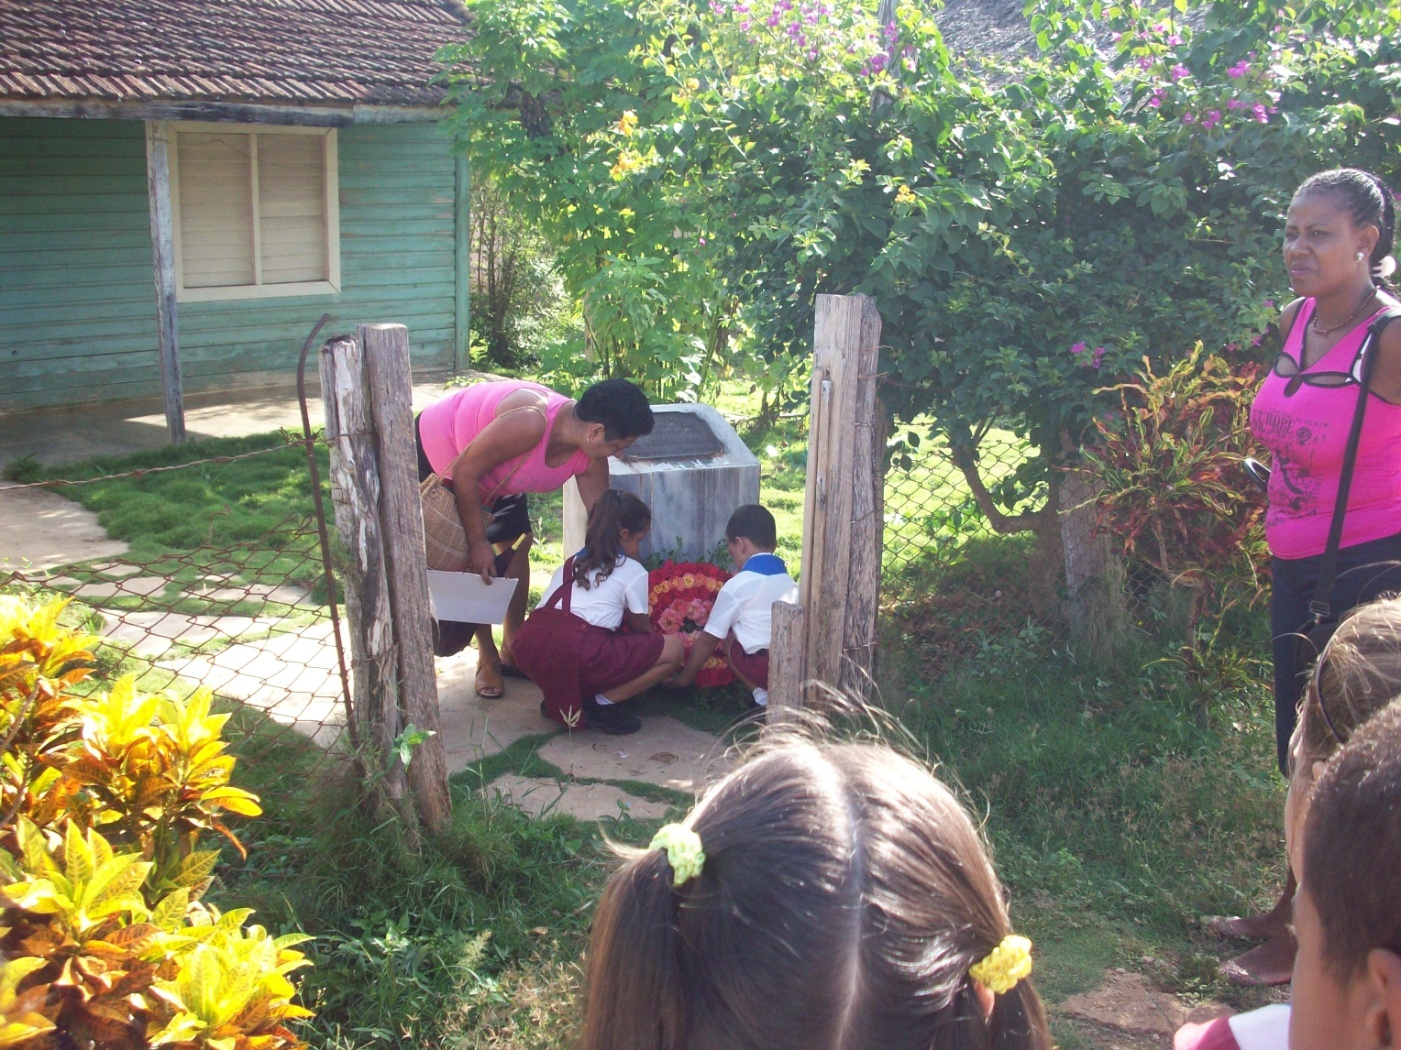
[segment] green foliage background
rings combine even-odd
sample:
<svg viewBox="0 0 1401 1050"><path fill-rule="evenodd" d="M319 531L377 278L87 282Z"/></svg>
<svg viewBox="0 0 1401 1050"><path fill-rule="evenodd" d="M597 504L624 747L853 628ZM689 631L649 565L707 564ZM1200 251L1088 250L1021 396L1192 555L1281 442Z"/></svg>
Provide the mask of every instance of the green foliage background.
<svg viewBox="0 0 1401 1050"><path fill-rule="evenodd" d="M1401 168L1399 4L1332 1L1141 5L1082 0L1030 0L1026 10L1041 53L1025 61L950 55L928 9L901 3L885 26L867 5L829 0L472 0L476 38L448 57L458 72L456 133L473 160L556 245L568 289L583 300L591 347L608 374L630 374L671 395L697 390L711 372L736 367L777 386L807 359L815 293L870 293L882 313L886 405L902 421L926 413L955 446L972 447L996 423L1029 438L1041 454L996 494L1006 508L1038 490L1106 404L1096 391L1149 355L1158 364L1181 358L1195 344L1247 354L1269 328L1287 292L1275 240L1292 189L1312 171L1343 164L1371 168L1394 182Z"/></svg>

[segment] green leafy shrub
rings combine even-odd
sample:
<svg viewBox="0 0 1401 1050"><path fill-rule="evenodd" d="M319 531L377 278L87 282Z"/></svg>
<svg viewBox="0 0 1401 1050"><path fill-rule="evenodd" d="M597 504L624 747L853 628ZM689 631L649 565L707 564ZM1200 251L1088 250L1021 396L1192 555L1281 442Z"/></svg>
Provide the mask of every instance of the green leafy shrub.
<svg viewBox="0 0 1401 1050"><path fill-rule="evenodd" d="M1235 368L1217 355L1204 355L1200 342L1189 355L1158 376L1147 359L1135 379L1106 388L1120 396L1121 410L1094 421L1096 436L1083 451L1085 465L1101 486L1095 497L1096 532L1111 537L1125 557L1147 567L1171 585L1193 593L1189 633L1217 596L1229 602L1256 597L1267 556L1263 531L1264 498L1240 465L1254 449L1248 425L1249 403L1258 380L1258 365Z"/></svg>
<svg viewBox="0 0 1401 1050"><path fill-rule="evenodd" d="M90 673L92 640L59 624L64 599L34 608L14 596L0 596L0 738L6 743L0 773L0 905L0 953L6 960L0 986L0 1046L36 1050L83 1045L125 1050L161 1046L186 1050L290 1050L304 1045L285 1023L311 1014L292 1001L297 991L286 975L306 962L293 946L306 938L298 933L274 938L260 926L247 924L248 909L221 912L199 900L210 882L219 852L197 848L201 831L217 831L241 848L223 821L226 813L254 816L261 812L255 797L228 783L234 764L220 735L228 716L210 714L211 693L199 689L187 700L138 693L128 677L106 692L86 696L75 689Z"/></svg>

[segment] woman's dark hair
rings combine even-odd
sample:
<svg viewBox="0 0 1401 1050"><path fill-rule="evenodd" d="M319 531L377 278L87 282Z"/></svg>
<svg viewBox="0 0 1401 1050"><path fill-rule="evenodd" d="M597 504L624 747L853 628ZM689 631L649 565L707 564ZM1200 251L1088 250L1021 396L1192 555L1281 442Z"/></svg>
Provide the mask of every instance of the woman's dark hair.
<svg viewBox="0 0 1401 1050"><path fill-rule="evenodd" d="M625 379L607 379L586 389L576 402L574 408L575 416L585 422L603 424L606 440L613 441L650 434L654 425L653 415L645 393L636 385Z"/></svg>
<svg viewBox="0 0 1401 1050"><path fill-rule="evenodd" d="M1307 763L1325 761L1349 740L1354 731L1401 692L1401 597L1386 597L1358 606L1346 615L1319 656L1310 685L1302 699L1296 731L1302 760Z"/></svg>
<svg viewBox="0 0 1401 1050"><path fill-rule="evenodd" d="M1317 173L1305 181L1296 192L1296 196L1309 191L1333 193L1342 199L1355 226L1373 225L1377 227L1380 235L1371 253L1369 262L1375 286L1391 290L1391 285L1381 270L1383 262L1392 252L1396 230L1395 201L1391 191L1380 177L1361 169L1351 168L1340 168Z"/></svg>
<svg viewBox="0 0 1401 1050"><path fill-rule="evenodd" d="M573 580L586 590L608 578L624 552L621 544L620 531L625 529L634 534L645 532L651 525L651 511L643 501L631 493L610 489L604 492L588 514L584 550L574 559Z"/></svg>
<svg viewBox="0 0 1401 1050"><path fill-rule="evenodd" d="M990 954L1010 931L1003 895L977 830L962 806L926 769L882 746L789 740L745 763L713 787L684 823L699 836L705 859L700 874L676 888L665 850L638 851L609 881L596 914L589 953L583 1050L960 1050L1047 1050L1051 1045L1040 1000L1027 978L997 997L987 1019L969 968Z"/></svg>

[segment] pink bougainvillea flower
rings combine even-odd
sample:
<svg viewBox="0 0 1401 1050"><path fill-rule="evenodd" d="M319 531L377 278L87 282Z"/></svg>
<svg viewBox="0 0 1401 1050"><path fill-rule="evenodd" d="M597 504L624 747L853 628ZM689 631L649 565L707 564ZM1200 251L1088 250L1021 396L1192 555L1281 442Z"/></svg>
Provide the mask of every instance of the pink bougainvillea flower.
<svg viewBox="0 0 1401 1050"><path fill-rule="evenodd" d="M1163 100L1163 92L1160 90L1154 92L1148 103L1150 107L1155 108L1161 107Z"/></svg>
<svg viewBox="0 0 1401 1050"><path fill-rule="evenodd" d="M1250 66L1247 60L1242 59L1241 61L1227 69L1228 76L1234 79L1238 79L1244 76L1248 73Z"/></svg>
<svg viewBox="0 0 1401 1050"><path fill-rule="evenodd" d="M1180 121L1184 124L1190 124L1194 123L1196 118L1191 111L1187 111L1182 116Z"/></svg>
<svg viewBox="0 0 1401 1050"><path fill-rule="evenodd" d="M1148 70L1152 65L1152 59L1147 56L1141 56L1138 60L1139 69Z"/></svg>
<svg viewBox="0 0 1401 1050"><path fill-rule="evenodd" d="M1087 349L1087 345L1083 340L1072 345L1069 351L1073 354L1079 354L1083 352Z"/></svg>
<svg viewBox="0 0 1401 1050"><path fill-rule="evenodd" d="M1181 36L1174 34L1168 37L1166 42L1170 46L1180 46L1183 42Z"/></svg>
<svg viewBox="0 0 1401 1050"><path fill-rule="evenodd" d="M1232 98L1226 104L1228 110L1234 110L1247 107L1246 103L1238 99Z"/></svg>
<svg viewBox="0 0 1401 1050"><path fill-rule="evenodd" d="M1266 107L1261 103L1257 103L1251 108L1255 119L1260 123L1268 123L1269 117Z"/></svg>
<svg viewBox="0 0 1401 1050"><path fill-rule="evenodd" d="M1092 364L1095 369L1099 369L1106 351L1106 347L1100 346L1095 348L1093 353Z"/></svg>
<svg viewBox="0 0 1401 1050"><path fill-rule="evenodd" d="M1190 75L1190 71L1186 66L1179 63L1173 66L1170 71L1170 76L1173 82L1188 78Z"/></svg>

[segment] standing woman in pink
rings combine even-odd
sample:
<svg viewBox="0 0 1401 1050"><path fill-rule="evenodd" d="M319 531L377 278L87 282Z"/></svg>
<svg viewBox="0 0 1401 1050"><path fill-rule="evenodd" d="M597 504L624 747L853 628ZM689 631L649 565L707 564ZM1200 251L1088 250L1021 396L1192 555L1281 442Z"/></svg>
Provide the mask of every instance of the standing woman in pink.
<svg viewBox="0 0 1401 1050"><path fill-rule="evenodd" d="M1299 666L1298 635L1308 625L1339 492L1345 449L1358 405L1365 343L1370 325L1398 303L1388 281L1396 266L1392 253L1396 224L1394 195L1379 177L1358 169L1335 169L1308 178L1295 193L1288 214L1282 253L1292 288L1300 297L1284 308L1280 327L1285 335L1282 351L1251 407L1251 432L1273 455L1265 531L1272 556L1271 614L1277 760L1288 777L1288 751L1307 666ZM1334 618L1386 592L1401 590L1401 320L1386 326L1368 353L1375 354L1337 557L1336 577L1327 600ZM1219 932L1271 939L1223 966L1224 975L1239 984L1287 983L1296 946L1288 925L1294 886L1292 877L1278 906L1266 915L1216 922Z"/></svg>
<svg viewBox="0 0 1401 1050"><path fill-rule="evenodd" d="M415 422L420 481L436 472L450 482L468 541L469 569L487 579L498 576L527 582L517 587L503 629L504 658L509 664L511 642L524 617L529 580L529 551L533 538L526 493L555 491L573 476L587 512L609 487L608 457L617 455L654 427L652 413L644 392L626 379L610 379L588 388L576 401L529 381L507 380L481 383L456 391L424 409ZM479 645L475 690L485 698L503 695L502 663L489 626L440 622L436 655L449 655L465 648L474 632Z"/></svg>

